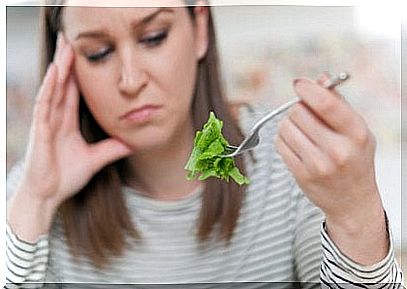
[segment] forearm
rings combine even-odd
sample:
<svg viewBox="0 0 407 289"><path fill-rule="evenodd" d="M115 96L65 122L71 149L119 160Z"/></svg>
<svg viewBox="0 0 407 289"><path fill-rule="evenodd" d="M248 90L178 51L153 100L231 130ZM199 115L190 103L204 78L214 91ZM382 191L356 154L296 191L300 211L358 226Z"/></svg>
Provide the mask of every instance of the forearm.
<svg viewBox="0 0 407 289"><path fill-rule="evenodd" d="M21 188L15 193L9 201L7 207L7 221L14 233L21 239L27 242L33 243L36 242L41 235L48 234L57 207L51 202L34 197L34 194L26 189Z"/></svg>

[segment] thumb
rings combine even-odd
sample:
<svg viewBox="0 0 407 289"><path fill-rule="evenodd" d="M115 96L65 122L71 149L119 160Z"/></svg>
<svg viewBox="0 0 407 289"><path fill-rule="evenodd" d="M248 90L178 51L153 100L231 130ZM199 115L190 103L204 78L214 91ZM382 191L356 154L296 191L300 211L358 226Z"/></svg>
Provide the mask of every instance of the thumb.
<svg viewBox="0 0 407 289"><path fill-rule="evenodd" d="M317 83L322 86L324 86L324 83L330 79L330 74L327 72L323 72L323 73L319 75L317 79Z"/></svg>
<svg viewBox="0 0 407 289"><path fill-rule="evenodd" d="M119 140L114 138L110 138L99 142L91 146L92 161L95 168L97 170L115 161L131 154L132 152L131 148Z"/></svg>

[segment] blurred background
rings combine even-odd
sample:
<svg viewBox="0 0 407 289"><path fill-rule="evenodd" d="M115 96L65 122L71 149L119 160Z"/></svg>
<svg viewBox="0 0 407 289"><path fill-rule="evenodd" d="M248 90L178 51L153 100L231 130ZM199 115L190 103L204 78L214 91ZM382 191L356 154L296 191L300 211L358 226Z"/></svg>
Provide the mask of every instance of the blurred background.
<svg viewBox="0 0 407 289"><path fill-rule="evenodd" d="M371 7L270 6L220 6L212 7L215 19L226 95L235 106L248 105L271 110L294 96L292 82L295 77L304 76L314 79L322 72L328 71L333 75L345 70L351 74L351 80L338 89L356 109L364 116L377 138L378 145L376 160L378 182L389 218L399 262L404 266L404 272L407 273L407 241L405 235L407 228L406 205L402 216L402 191L401 146L407 143L406 135L401 124L401 48L406 46L401 46L401 23L397 13L389 7ZM39 7L14 6L7 8L7 172L23 156L27 142L32 112L32 107L38 86L39 57L38 23Z"/></svg>

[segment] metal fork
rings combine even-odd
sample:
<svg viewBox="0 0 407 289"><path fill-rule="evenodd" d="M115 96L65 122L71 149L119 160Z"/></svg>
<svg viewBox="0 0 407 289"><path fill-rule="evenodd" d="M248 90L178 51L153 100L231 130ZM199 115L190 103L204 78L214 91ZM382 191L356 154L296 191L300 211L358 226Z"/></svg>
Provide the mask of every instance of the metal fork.
<svg viewBox="0 0 407 289"><path fill-rule="evenodd" d="M269 113L261 119L254 125L249 134L242 142L239 146L228 145L225 149L225 154L221 155L221 157L233 157L252 149L258 145L260 141L259 134L260 129L264 126L267 122L288 109L300 100L296 98L286 103ZM343 82L349 78L349 73L343 72L336 77L328 80L323 83L323 86L328 89L331 89Z"/></svg>

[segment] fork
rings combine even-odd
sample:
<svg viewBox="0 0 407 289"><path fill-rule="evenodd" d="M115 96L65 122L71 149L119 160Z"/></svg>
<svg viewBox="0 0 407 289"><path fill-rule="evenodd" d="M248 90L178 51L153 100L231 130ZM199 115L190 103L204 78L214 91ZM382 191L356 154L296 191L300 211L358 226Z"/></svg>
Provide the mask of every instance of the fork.
<svg viewBox="0 0 407 289"><path fill-rule="evenodd" d="M296 98L286 103L274 110L269 113L261 119L254 125L249 134L241 143L239 146L227 145L225 148L225 154L221 155L221 157L233 157L248 151L252 149L258 145L260 141L259 132L262 127L270 120L289 109L292 106L300 101L298 98ZM345 72L342 72L336 77L328 80L323 83L323 87L327 89L331 89L343 82L349 78L349 74Z"/></svg>

